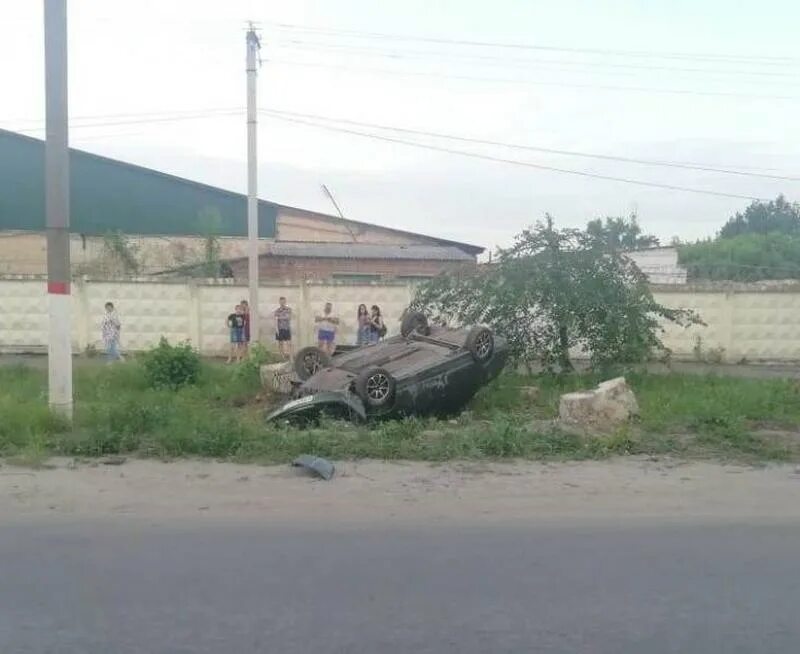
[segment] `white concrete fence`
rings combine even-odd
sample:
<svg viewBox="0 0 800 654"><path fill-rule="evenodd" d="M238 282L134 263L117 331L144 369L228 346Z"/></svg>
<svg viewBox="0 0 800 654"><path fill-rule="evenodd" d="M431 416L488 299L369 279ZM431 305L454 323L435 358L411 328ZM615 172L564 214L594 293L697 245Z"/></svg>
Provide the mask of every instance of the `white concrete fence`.
<svg viewBox="0 0 800 654"><path fill-rule="evenodd" d="M82 352L90 345L99 346L103 305L111 300L117 308L123 325L123 348L129 351L143 350L156 345L162 335L172 342L189 341L205 355L224 353L229 343L225 319L239 301L247 297L247 288L226 283L137 280L115 281L82 281L73 283L72 304L72 341L75 352ZM654 286L655 299L670 307L695 309L707 325L684 329L669 325L663 339L678 359L696 358L700 337L700 355L728 362L800 362L800 283L774 287L741 284L722 287L716 285ZM412 297L413 287L395 284L300 284L262 286L260 294L262 342L273 346L274 321L271 317L279 296L284 295L293 309L295 346L314 343L314 315L330 300L343 322L338 341L351 343L355 340L357 307L360 303L380 305L391 335L399 330L399 318ZM48 327L46 285L43 279L0 277L0 352L40 352L46 349Z"/></svg>

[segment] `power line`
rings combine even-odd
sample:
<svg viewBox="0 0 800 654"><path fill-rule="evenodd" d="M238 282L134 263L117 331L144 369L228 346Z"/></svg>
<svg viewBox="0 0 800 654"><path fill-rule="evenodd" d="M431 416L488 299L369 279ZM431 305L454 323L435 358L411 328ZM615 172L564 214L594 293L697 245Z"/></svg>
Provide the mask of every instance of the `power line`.
<svg viewBox="0 0 800 654"><path fill-rule="evenodd" d="M549 171L609 181L619 182L642 186L700 194L764 202L764 198L753 196L681 186L613 176L543 165L525 161L504 158L434 145L415 142L398 138L364 132L352 129L323 124L277 114L267 113L269 117L284 121L336 132L340 132L393 143L455 155Z"/></svg>
<svg viewBox="0 0 800 654"><path fill-rule="evenodd" d="M574 156L642 165L660 166L733 175L791 181L800 181L800 177L749 172L740 170L713 167L704 165L641 159L592 153L556 149L490 140L444 133L399 127L382 124L330 117L317 114L283 111L272 109L265 109L262 113L275 114L340 123L357 126L411 134L422 136L447 139L456 141L561 155Z"/></svg>
<svg viewBox="0 0 800 654"><path fill-rule="evenodd" d="M200 119L235 116L241 114L241 111L232 111L227 113L222 113L186 115L166 117L137 119L131 120L70 125L70 129L77 129L128 125L148 123L174 122L178 121ZM24 134L44 131L44 127L12 130L9 130Z"/></svg>
<svg viewBox="0 0 800 654"><path fill-rule="evenodd" d="M211 108L184 110L164 110L148 112L131 112L108 114L81 115L69 117L70 121L95 120L101 120L121 118L158 117L192 115L205 115L222 112L226 113L244 111L244 107L224 107L220 108ZM11 123L29 123L44 124L45 118L36 119L25 118L27 119L6 119Z"/></svg>
<svg viewBox="0 0 800 654"><path fill-rule="evenodd" d="M270 23L279 30L312 33L323 35L412 42L505 49L544 51L598 55L676 59L690 59L710 61L749 62L756 61L771 65L788 65L800 63L800 58L784 56L755 56L723 54L674 52L663 52L628 50L547 46L524 43L503 42L404 35L354 30L313 27L287 23Z"/></svg>
<svg viewBox="0 0 800 654"><path fill-rule="evenodd" d="M269 58L270 62L288 66L311 67L370 73L369 74L430 77L435 78L507 84L517 84L533 86L551 86L569 88L593 89L610 91L695 96L723 97L730 98L753 99L788 100L793 101L800 100L800 96L755 94L738 92L708 91L630 86L587 84L567 82L471 76L422 71L410 71L393 69L331 64L316 62L300 62Z"/></svg>
<svg viewBox="0 0 800 654"><path fill-rule="evenodd" d="M646 64L625 64L616 62L539 59L492 56L422 50L389 50L374 47L330 44L298 39L291 39L285 42L275 42L271 44L296 50L353 53L364 53L392 59L417 59L426 57L441 58L471 63L478 62L488 62L492 65L497 64L504 67L547 66L556 66L623 69L627 71L656 71L721 75L746 75L762 77L774 77L796 79L800 76L800 71L794 72L767 70L748 70L716 68L691 68ZM556 68L555 71L573 71L568 68L562 69ZM576 69L572 72L585 72Z"/></svg>

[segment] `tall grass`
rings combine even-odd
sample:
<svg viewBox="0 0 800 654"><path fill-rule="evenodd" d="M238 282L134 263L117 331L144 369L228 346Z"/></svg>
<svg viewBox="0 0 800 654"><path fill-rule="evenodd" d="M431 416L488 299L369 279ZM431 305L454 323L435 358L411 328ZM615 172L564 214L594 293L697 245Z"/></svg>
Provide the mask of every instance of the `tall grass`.
<svg viewBox="0 0 800 654"><path fill-rule="evenodd" d="M75 370L75 416L72 426L48 410L46 399L46 372L24 367L0 367L0 456L31 460L54 454L81 457L120 454L154 457L204 456L248 461L283 462L305 452L336 459L361 458L443 460L488 458L584 459L634 453L761 459L800 459L800 387L795 381L738 379L707 376L633 374L628 377L641 407L641 421L614 433L590 437L560 431L553 423L561 393L593 386L599 378L588 375L526 377L507 374L479 392L467 410L456 420L408 419L361 426L326 422L304 430L264 425L263 414L268 407L253 367L229 367L203 362L197 385L173 390L150 389L142 365L133 361L112 366L80 366ZM522 388L534 385L540 389L535 399ZM764 433L764 429L783 430L783 439Z"/></svg>

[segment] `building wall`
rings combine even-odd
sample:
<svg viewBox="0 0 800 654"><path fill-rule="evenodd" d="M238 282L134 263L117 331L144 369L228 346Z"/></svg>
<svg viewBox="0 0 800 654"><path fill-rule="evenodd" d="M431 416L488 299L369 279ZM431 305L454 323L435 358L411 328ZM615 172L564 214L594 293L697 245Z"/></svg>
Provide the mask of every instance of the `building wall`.
<svg viewBox="0 0 800 654"><path fill-rule="evenodd" d="M123 324L123 346L130 351L153 347L162 335L175 342L188 339L206 355L224 352L228 342L225 318L236 303L247 296L247 287L223 283L195 284L144 281L100 282L88 281L74 284L72 299L72 336L75 352L82 352L88 344L99 345L99 330L105 301L111 300L117 305ZM665 344L672 349L676 358L691 359L695 357L699 336L702 353L718 352L725 362L800 362L800 283L777 288L762 288L754 285L706 286L661 286L653 288L656 299L669 307L695 309L706 324L685 329L668 324L664 337ZM327 300L333 302L335 311L342 319L341 342L354 342L356 306L361 303L381 305L390 334L398 333L401 314L412 298L413 286L393 284L329 284L302 283L263 286L260 295L263 305L260 324L265 342L271 344L274 325L271 315L280 295L286 296L294 311L296 346L314 343L313 318ZM45 280L0 278L0 351L43 351L47 341L47 300Z"/></svg>
<svg viewBox="0 0 800 654"><path fill-rule="evenodd" d="M335 242L402 245L433 244L438 241L430 237L398 234L378 226L367 226L348 223L321 215L307 214L280 209L277 218L277 240L301 242ZM150 274L186 264L196 263L202 260L205 240L202 236L144 236L128 235L128 242L136 251L142 274ZM24 232L0 231L0 274L46 274L46 238L44 232ZM103 266L104 237L73 234L71 238L71 258L73 270L78 274L88 273L94 275L107 273ZM238 237L219 237L221 259L234 259L248 255L247 239ZM261 240L262 247L266 248L270 240ZM279 274L281 279L287 275Z"/></svg>
<svg viewBox="0 0 800 654"><path fill-rule="evenodd" d="M149 274L185 264L197 263L202 260L205 242L204 237L182 236L158 237L128 236L127 241L135 251L141 274ZM0 232L0 274L26 274L41 275L46 273L46 235L40 232ZM104 237L72 234L70 238L70 252L72 268L76 274L101 274L104 268ZM225 259L247 256L247 239L232 237L219 237L220 257ZM265 248L268 241L262 241Z"/></svg>
<svg viewBox="0 0 800 654"><path fill-rule="evenodd" d="M379 281L379 278L410 277L426 278L434 276L443 271L465 265L465 262L432 261L428 260L352 259L317 258L298 258L267 256L261 258L259 273L261 279L279 281L304 279L321 281L364 276L364 281ZM238 280L248 280L248 261L240 260L232 264L234 276Z"/></svg>
<svg viewBox="0 0 800 654"><path fill-rule="evenodd" d="M678 253L677 248L669 247L660 247L627 252L626 254L634 262L653 284L685 284L687 280L687 273L686 269L678 265Z"/></svg>

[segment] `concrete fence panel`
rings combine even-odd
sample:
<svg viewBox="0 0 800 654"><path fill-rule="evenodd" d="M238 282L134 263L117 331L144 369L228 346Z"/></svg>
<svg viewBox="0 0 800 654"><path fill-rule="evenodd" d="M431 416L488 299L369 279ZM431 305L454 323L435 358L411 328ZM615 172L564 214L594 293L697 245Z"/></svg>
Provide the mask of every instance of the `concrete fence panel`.
<svg viewBox="0 0 800 654"><path fill-rule="evenodd" d="M238 302L248 296L248 288L224 282L202 281L155 281L148 279L117 281L76 280L72 290L72 340L76 353L100 342L100 325L106 300L114 302L121 316L123 348L130 351L143 350L155 345L163 335L172 342L188 341L206 355L221 354L228 348L227 316ZM663 339L676 358L687 359L710 355L727 362L800 362L800 284L789 284L783 287L729 284L723 287L710 285L654 286L655 299L669 307L694 309L706 324L685 329L668 324ZM272 347L275 328L273 312L281 295L286 296L292 309L295 347L315 343L314 317L328 300L342 321L338 342L355 342L357 305L380 305L390 335L399 332L399 320L413 293L412 285L344 283L264 285L260 290L262 342ZM44 352L47 344L47 306L46 282L40 278L0 277L0 352Z"/></svg>

